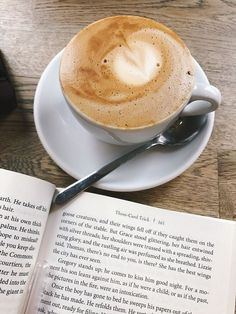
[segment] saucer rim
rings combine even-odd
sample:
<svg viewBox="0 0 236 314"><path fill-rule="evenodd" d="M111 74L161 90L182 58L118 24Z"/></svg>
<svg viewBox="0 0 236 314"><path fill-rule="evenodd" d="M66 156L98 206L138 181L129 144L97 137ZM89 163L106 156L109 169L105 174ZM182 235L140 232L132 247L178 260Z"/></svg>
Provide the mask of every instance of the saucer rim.
<svg viewBox="0 0 236 314"><path fill-rule="evenodd" d="M208 113L208 120L204 130L202 131L205 133L198 149L188 160L189 161L183 163L183 165L178 167L177 170L172 172L168 175L157 179L158 182L156 183L151 182L149 185L147 181L144 184L133 187L132 186L128 187L122 188L122 182L117 184L114 186L109 184L109 181L104 182L100 180L92 186L102 190L117 192L133 192L150 189L164 184L176 178L188 169L199 157L205 149L210 138L213 130L215 117L215 112ZM62 50L54 56L47 65L44 70L40 78L36 88L34 99L33 111L36 130L39 138L44 148L49 155L56 164L64 171L71 176L77 180L81 179L79 178L75 172L71 171L64 161L61 160L55 153L48 143L46 138L40 128L39 114L38 112L40 109L40 103L39 99L42 92L44 79L47 77L47 73L49 66L59 58L60 58L63 51ZM205 73L198 62L194 58L194 60L199 67L201 72L202 79L209 83L208 79ZM107 144L112 146L112 144Z"/></svg>

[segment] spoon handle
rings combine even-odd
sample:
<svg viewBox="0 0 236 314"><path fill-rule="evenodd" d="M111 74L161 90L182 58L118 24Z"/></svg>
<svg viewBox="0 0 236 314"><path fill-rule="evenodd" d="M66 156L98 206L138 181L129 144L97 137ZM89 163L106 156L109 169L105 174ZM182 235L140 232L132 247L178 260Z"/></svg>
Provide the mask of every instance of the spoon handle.
<svg viewBox="0 0 236 314"><path fill-rule="evenodd" d="M140 153L153 147L158 145L158 139L156 138L153 140L151 140L132 150L112 161L98 170L93 172L85 177L77 181L64 189L55 196L53 202L57 204L62 204L72 198L79 193L83 191L102 178L117 168L124 163L133 158Z"/></svg>

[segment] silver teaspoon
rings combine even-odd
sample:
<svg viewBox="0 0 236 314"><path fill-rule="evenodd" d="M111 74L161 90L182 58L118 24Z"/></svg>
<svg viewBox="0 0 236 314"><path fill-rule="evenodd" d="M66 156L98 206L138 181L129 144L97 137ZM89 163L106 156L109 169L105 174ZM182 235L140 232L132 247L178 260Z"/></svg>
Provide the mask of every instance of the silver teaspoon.
<svg viewBox="0 0 236 314"><path fill-rule="evenodd" d="M54 203L58 204L62 204L69 200L82 191L83 191L121 165L129 160L133 158L140 153L155 147L159 145L164 146L173 146L182 145L186 144L195 138L205 124L207 120L207 115L201 115L197 116L183 117L179 118L172 126L161 134L154 138L148 141L118 158L112 161L98 170L93 172L85 177L79 180L67 187L54 196Z"/></svg>

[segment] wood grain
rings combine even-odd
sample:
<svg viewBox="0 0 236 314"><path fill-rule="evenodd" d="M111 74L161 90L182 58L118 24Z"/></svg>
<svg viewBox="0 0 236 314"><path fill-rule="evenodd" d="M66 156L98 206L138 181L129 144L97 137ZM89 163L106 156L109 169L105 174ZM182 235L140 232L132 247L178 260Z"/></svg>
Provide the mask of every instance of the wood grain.
<svg viewBox="0 0 236 314"><path fill-rule="evenodd" d="M110 15L123 14L134 14L146 16L159 21L174 29L186 42L195 58L203 67L210 81L221 89L223 97L223 103L217 112L214 131L208 146L194 165L179 177L163 186L140 192L128 193L117 193L92 189L92 191L156 206L205 215L226 217L230 219L235 219L235 199L236 187L231 175L236 172L235 154L236 148L235 126L236 116L235 96L236 72L236 5L234 0L136 0L101 0L96 2L89 0L21 0L0 0L0 48L3 53L11 79L15 87L18 101L18 109L9 115L0 117L0 166L40 177L61 186L71 183L73 179L63 172L50 158L39 141L35 128L33 118L33 98L38 81L44 69L53 56L59 52L76 32L93 21Z"/></svg>
<svg viewBox="0 0 236 314"><path fill-rule="evenodd" d="M223 150L219 152L218 159L219 181L219 190L220 212L220 217L228 219L235 219L236 217L236 150L229 151L231 150L227 150L225 151Z"/></svg>

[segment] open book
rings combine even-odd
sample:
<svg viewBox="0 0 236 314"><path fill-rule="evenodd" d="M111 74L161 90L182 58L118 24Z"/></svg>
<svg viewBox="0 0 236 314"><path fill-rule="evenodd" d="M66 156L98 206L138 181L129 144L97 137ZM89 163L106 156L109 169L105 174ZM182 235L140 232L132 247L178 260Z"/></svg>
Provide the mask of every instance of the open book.
<svg viewBox="0 0 236 314"><path fill-rule="evenodd" d="M55 314L75 313L88 314L122 313L129 314L159 313L186 314L234 314L235 286L236 282L235 271L235 222L170 211L85 192L63 206L53 207L49 211L56 188L50 183L28 176L0 169L0 314L34 313Z"/></svg>

